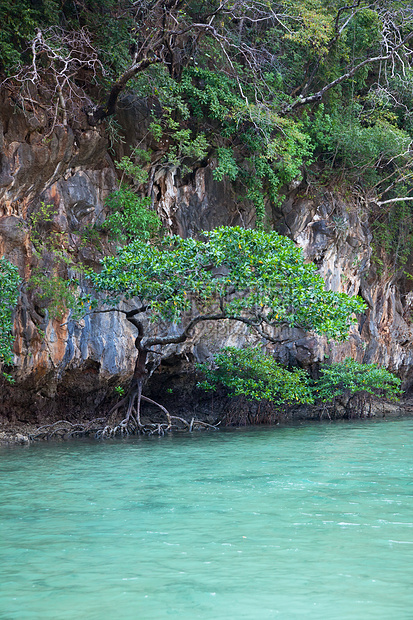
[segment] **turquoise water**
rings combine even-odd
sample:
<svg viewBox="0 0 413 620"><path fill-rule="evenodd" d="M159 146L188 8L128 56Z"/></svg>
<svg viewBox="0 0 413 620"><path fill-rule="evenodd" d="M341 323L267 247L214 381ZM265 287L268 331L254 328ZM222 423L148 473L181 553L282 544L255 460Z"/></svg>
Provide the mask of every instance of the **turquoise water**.
<svg viewBox="0 0 413 620"><path fill-rule="evenodd" d="M413 463L413 419L320 424L123 441L52 443L0 450L0 619L166 620L170 618L216 620L314 619L331 620L404 620L413 618Z"/></svg>

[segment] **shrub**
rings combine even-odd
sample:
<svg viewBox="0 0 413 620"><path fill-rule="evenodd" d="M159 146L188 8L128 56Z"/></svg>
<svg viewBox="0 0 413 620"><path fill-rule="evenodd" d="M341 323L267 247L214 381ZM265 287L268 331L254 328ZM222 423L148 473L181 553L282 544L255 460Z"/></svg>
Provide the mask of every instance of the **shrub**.
<svg viewBox="0 0 413 620"><path fill-rule="evenodd" d="M342 395L346 392L350 395L362 393L383 397L391 400L395 400L402 394L401 385L401 380L384 368L380 368L374 364L363 364L347 357L346 361L328 366L324 366L321 370L319 379L314 387L315 391L316 397L323 402L328 402Z"/></svg>
<svg viewBox="0 0 413 620"><path fill-rule="evenodd" d="M111 212L101 227L108 232L111 236L118 239L123 242L134 240L145 240L149 239L159 231L161 224L160 220L156 213L150 210L151 199L139 197L132 190L122 186L120 189L110 194L106 202Z"/></svg>
<svg viewBox="0 0 413 620"><path fill-rule="evenodd" d="M263 403L272 407L295 404L316 404L326 411L326 404L335 410L338 398L344 395L347 399L346 411L351 414L353 409L356 414L363 415L370 396L383 397L395 401L401 394L401 380L385 369L372 364L363 364L351 359L347 359L341 363L326 365L320 370L320 379L313 381L305 370L285 368L276 362L273 357L253 347L240 348L226 347L213 357L212 362L198 365L198 369L203 373L204 380L197 385L206 391L212 391L220 387L224 388L230 397L242 397L248 401Z"/></svg>
<svg viewBox="0 0 413 620"><path fill-rule="evenodd" d="M198 365L198 369L204 374L205 380L198 385L207 391L215 390L219 386L225 387L231 396L245 396L247 400L261 401L265 400L277 404L285 404L297 402L304 403L313 403L313 396L308 375L303 369L294 369L290 370L278 364L272 357L253 347L239 349L232 347L225 347L213 359L213 365L204 364Z"/></svg>
<svg viewBox="0 0 413 620"><path fill-rule="evenodd" d="M2 256L0 259L0 288L1 292L0 305L0 365L11 365L13 360L12 349L14 339L12 331L13 327L13 312L18 300L20 280L17 268ZM3 373L7 379L11 381L10 375Z"/></svg>

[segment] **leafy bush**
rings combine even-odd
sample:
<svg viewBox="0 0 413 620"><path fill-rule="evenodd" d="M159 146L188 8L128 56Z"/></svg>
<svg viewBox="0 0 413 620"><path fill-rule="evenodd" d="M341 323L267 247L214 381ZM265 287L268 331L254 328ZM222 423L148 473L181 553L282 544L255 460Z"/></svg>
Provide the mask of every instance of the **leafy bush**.
<svg viewBox="0 0 413 620"><path fill-rule="evenodd" d="M220 387L224 387L230 397L244 396L246 400L260 402L264 401L272 405L305 404L330 404L334 406L335 400L344 395L349 399L356 394L359 398L360 413L362 413L366 398L370 395L395 400L402 394L400 379L385 369L372 364L362 364L350 358L341 363L322 366L319 380L312 380L304 369L287 369L276 362L273 357L252 346L241 349L226 347L213 357L210 363L199 364L197 368L203 374L204 380L197 385L206 391L212 391ZM349 407L353 406L349 401Z"/></svg>
<svg viewBox="0 0 413 620"><path fill-rule="evenodd" d="M333 113L326 113L322 103L311 120L305 114L304 125L317 149L318 153L329 159L334 164L341 164L350 169L354 168L359 176L363 171L359 168L367 168L370 172L378 162L387 162L396 158L402 159L402 154L408 152L411 139L410 135L385 118L380 118L371 124L367 122L360 105L356 104L338 108Z"/></svg>
<svg viewBox="0 0 413 620"><path fill-rule="evenodd" d="M392 400L396 399L402 394L401 385L401 380L384 368L380 368L374 364L362 364L348 357L344 362L339 363L328 366L324 366L321 370L319 379L314 387L317 398L323 402L331 401L347 392L351 395L364 392L364 393L386 398Z"/></svg>
<svg viewBox="0 0 413 620"><path fill-rule="evenodd" d="M279 191L282 185L287 184L301 175L303 165L312 161L313 148L309 135L303 131L303 125L297 120L281 117L270 102L254 103L247 101L241 96L237 80L212 70L198 67L189 67L183 72L182 81L174 87L180 99L184 101L193 115L209 125L210 142L217 144L218 164L214 171L214 178L221 181L225 176L234 181L239 178L246 189L246 195L256 207L258 226L262 224L264 217L266 196L274 205L280 200Z"/></svg>
<svg viewBox="0 0 413 620"><path fill-rule="evenodd" d="M308 374L302 369L289 370L277 364L273 358L256 348L250 347L239 349L232 347L225 347L213 359L213 365L201 364L197 366L206 379L197 385L207 391L216 390L218 386L225 386L230 396L244 396L248 400L266 400L276 404L285 404L297 402L304 403L313 403L313 397Z"/></svg>
<svg viewBox="0 0 413 620"><path fill-rule="evenodd" d="M1 292L0 303L0 365L11 365L13 361L12 348L14 340L12 331L13 327L13 312L18 301L20 280L17 267L16 267L3 257L0 257L0 288ZM3 373L8 380L12 380L9 374Z"/></svg>
<svg viewBox="0 0 413 620"><path fill-rule="evenodd" d="M107 198L106 204L109 208L111 212L102 225L103 230L106 230L112 237L124 242L135 240L147 240L154 236L159 230L161 225L160 219L155 212L150 210L151 199L138 197L130 188L122 187L113 193Z"/></svg>

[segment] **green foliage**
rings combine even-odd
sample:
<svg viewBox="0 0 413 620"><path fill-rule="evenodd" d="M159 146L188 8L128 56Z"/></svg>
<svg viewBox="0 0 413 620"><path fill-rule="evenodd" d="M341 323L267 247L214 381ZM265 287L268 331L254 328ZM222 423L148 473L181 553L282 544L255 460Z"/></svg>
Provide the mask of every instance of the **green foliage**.
<svg viewBox="0 0 413 620"><path fill-rule="evenodd" d="M122 171L125 175L129 176L139 185L145 183L148 179L148 171L143 169L140 164L135 164L130 157L123 156L120 161L116 163L116 168ZM150 163L150 154L145 151L135 149L134 154L137 158L145 161Z"/></svg>
<svg viewBox="0 0 413 620"><path fill-rule="evenodd" d="M225 176L232 181L234 181L237 179L239 172L239 168L236 162L234 155L233 149L226 147L219 147L217 150L218 163L213 172L213 178L218 181L222 181Z"/></svg>
<svg viewBox="0 0 413 620"><path fill-rule="evenodd" d="M12 350L14 339L12 332L13 326L13 312L16 306L18 300L20 280L18 269L4 257L0 257L0 288L1 292L0 303L0 365L11 365L13 362ZM12 381L10 374L2 373L10 381Z"/></svg>
<svg viewBox="0 0 413 620"><path fill-rule="evenodd" d="M351 395L358 393L364 393L386 398L391 400L395 400L402 394L401 385L401 380L385 369L377 367L375 364L362 364L352 359L348 358L343 362L321 368L320 377L314 389L317 398L323 402L328 402L347 392Z"/></svg>
<svg viewBox="0 0 413 620"><path fill-rule="evenodd" d="M380 275L385 271L391 273L401 269L407 269L411 268L411 257L413 253L413 211L411 207L411 203L399 202L387 205L387 208L382 208L376 212L372 224L372 238L373 258ZM404 190L403 194L408 193Z"/></svg>
<svg viewBox="0 0 413 620"><path fill-rule="evenodd" d="M160 220L156 213L150 209L151 199L138 197L131 189L123 186L118 190L109 195L106 201L106 206L110 208L111 213L105 220L102 226L103 230L107 231L111 237L115 238L122 242L126 242L134 240L149 240L159 231L161 224Z"/></svg>
<svg viewBox="0 0 413 620"><path fill-rule="evenodd" d="M0 70L3 69L10 71L18 65L22 58L23 53L28 41L35 35L36 27L50 25L54 23L58 23L58 19L60 4L57 0L40 0L36 3L29 0L3 0L0 4L0 21L1 25L0 34Z"/></svg>
<svg viewBox="0 0 413 620"><path fill-rule="evenodd" d="M181 96L187 105L189 110L199 119L208 118L219 122L223 129L225 136L233 135L239 125L244 119L248 113L248 104L241 98L234 79L212 70L196 66L187 68L183 73L180 83L175 85L174 92Z"/></svg>
<svg viewBox="0 0 413 620"><path fill-rule="evenodd" d="M369 123L360 105L354 104L349 106L338 109L332 113L326 113L324 106L320 105L312 120L306 115L304 120L306 128L319 154L330 161L332 165L342 165L349 170L353 169L358 178L367 173L371 174L378 164L400 159L400 163L406 158L411 140L410 134L399 128L384 117L369 118Z"/></svg>
<svg viewBox="0 0 413 620"><path fill-rule="evenodd" d="M287 369L276 362L273 357L253 347L238 349L231 347L226 347L213 357L212 362L198 365L198 369L205 379L197 385L206 391L212 391L224 386L230 396L243 396L250 401L267 401L275 405L286 404L299 404L329 403L344 394L348 396L368 394L395 400L402 394L400 379L385 369L372 364L361 364L349 358L341 363L323 366L320 372L320 379L312 381L304 369Z"/></svg>
<svg viewBox="0 0 413 620"><path fill-rule="evenodd" d="M378 11L368 7L366 7L356 13L347 30L346 35L346 43L348 48L347 57L353 56L358 57L365 52L365 50L374 49L380 42L380 34L381 29L380 18Z"/></svg>
<svg viewBox="0 0 413 620"><path fill-rule="evenodd" d="M98 228L94 225L90 224L87 225L78 232L81 242L81 247L93 246L97 248L97 249L101 249L101 237Z"/></svg>
<svg viewBox="0 0 413 620"><path fill-rule="evenodd" d="M213 175L217 181L227 177L232 181L239 179L246 188L246 196L255 205L257 213L257 226L262 225L265 211L265 203L267 196L273 204L277 204L281 187L300 177L303 165L311 163L313 148L309 136L302 131L302 123L293 119L283 118L276 112L276 108L268 101L256 103L246 100L241 96L237 80L209 69L196 66L185 69L180 83L175 86L175 91L185 102L193 115L209 125L210 140L218 143L217 149L218 163Z"/></svg>
<svg viewBox="0 0 413 620"><path fill-rule="evenodd" d="M334 17L322 0L298 0L291 1L287 0L285 4L291 12L289 15L298 17L298 26L293 30L289 30L285 35L285 39L296 43L307 51L313 54L317 57L327 52L328 48L328 44L334 33Z"/></svg>
<svg viewBox="0 0 413 620"><path fill-rule="evenodd" d="M35 293L36 301L40 307L47 310L50 318L60 320L70 308L76 312L78 304L78 277L84 270L82 265L75 263L68 250L68 234L59 230L54 230L54 221L56 214L55 206L42 203L37 211L31 214L29 221L29 232L31 241L33 245L33 255L36 259L36 264L33 268L27 286Z"/></svg>
<svg viewBox="0 0 413 620"><path fill-rule="evenodd" d="M171 133L171 137L175 143L169 149L167 154L164 159L164 163L169 166L180 166L183 174L192 170L188 165L184 164L185 160L192 160L192 163L202 161L207 155L209 148L209 143L204 133L200 133L196 136L192 138L192 133L190 129L181 129Z"/></svg>
<svg viewBox="0 0 413 620"><path fill-rule="evenodd" d="M135 186L142 186L148 179L148 171L142 166L151 162L151 153L142 149L135 148L130 156L125 156L115 165L123 174L119 189L111 193L106 200L106 205L109 209L110 213L100 228L108 233L111 237L125 243L134 239L149 240L158 234L161 227L161 222L155 211L151 210L151 197L140 197L133 189L123 182L123 176L128 177Z"/></svg>
<svg viewBox="0 0 413 620"><path fill-rule="evenodd" d="M56 265L51 269L37 268L33 270L32 274L28 283L28 288L35 292L37 302L44 308L47 308L49 318L54 319L61 320L67 312L71 309L75 311L78 306L78 296L77 291L78 281L77 277L71 278L64 277L58 273ZM81 309L78 309L78 313L81 313Z"/></svg>
<svg viewBox="0 0 413 620"><path fill-rule="evenodd" d="M33 244L36 257L40 258L44 242L42 238L45 228L51 227L56 213L56 209L54 205L47 204L41 202L40 207L30 215L29 221L30 231L30 238ZM52 232L51 239L46 242L49 246L54 247L56 246L56 236Z"/></svg>
<svg viewBox="0 0 413 620"><path fill-rule="evenodd" d="M117 256L103 258L101 273L90 276L97 291L105 291L114 299L137 296L150 307L153 320L164 319L180 322L185 312L195 313L194 302L199 312L216 312L217 308L227 317L260 316L265 313L265 320L275 325L299 326L305 329L325 333L332 338L340 339L345 337L354 319L353 313L361 312L365 306L361 299L325 290L323 281L313 264L306 264L302 251L289 239L274 232L268 233L234 227L222 227L210 232L203 231L204 241L174 236L161 240L157 246L137 239L118 251Z"/></svg>
<svg viewBox="0 0 413 620"><path fill-rule="evenodd" d="M412 137L404 128L399 128L400 120L393 112L386 99L380 99L379 93L370 93L363 106L359 103L340 108L331 113L327 113L321 104L312 119L304 115L304 124L312 139L319 159L329 163L330 173L341 169L347 181L357 182L359 188L372 197L370 208L373 256L379 274L385 270L389 273L396 273L407 266L413 251L413 216L410 202L397 202L385 204L379 208L374 206L377 194L381 199L390 200L410 196L413 176L413 159L410 148Z"/></svg>
<svg viewBox="0 0 413 620"><path fill-rule="evenodd" d="M201 371L205 378L198 386L207 391L216 390L218 386L224 386L231 396L245 396L247 400L261 401L265 400L275 404L310 403L314 402L309 376L305 370L297 369L289 370L276 363L274 359L256 348L250 347L239 349L232 347L226 347L213 357L213 364L199 364L197 368Z"/></svg>

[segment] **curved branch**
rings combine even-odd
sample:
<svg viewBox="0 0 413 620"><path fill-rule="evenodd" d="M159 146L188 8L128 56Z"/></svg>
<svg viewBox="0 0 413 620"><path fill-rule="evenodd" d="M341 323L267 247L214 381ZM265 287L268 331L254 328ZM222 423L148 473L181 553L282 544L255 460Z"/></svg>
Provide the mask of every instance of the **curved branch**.
<svg viewBox="0 0 413 620"><path fill-rule="evenodd" d="M262 337L275 344L280 343L280 339L273 337L262 329L263 317L259 318L258 322L248 318L237 315L229 315L222 311L221 313L208 315L199 315L193 318L182 330L179 334L175 335L157 336L145 338L143 347L147 351L149 347L157 345L164 346L170 344L179 344L185 342L190 336L193 329L198 323L208 321L231 320L243 323L252 328Z"/></svg>
<svg viewBox="0 0 413 620"><path fill-rule="evenodd" d="M230 318L223 313L208 315L199 315L193 318L183 330L180 334L174 336L172 335L149 337L145 339L145 348L151 347L157 345L178 344L186 341L186 340L190 335L193 328L200 322L212 320L219 320Z"/></svg>
<svg viewBox="0 0 413 620"><path fill-rule="evenodd" d="M88 121L90 125L94 126L109 116L113 115L116 110L116 104L119 96L131 78L140 72L143 71L152 65L161 62L161 59L154 55L153 58L145 58L138 62L133 63L119 78L112 87L105 106L101 106L87 111Z"/></svg>
<svg viewBox="0 0 413 620"><path fill-rule="evenodd" d="M147 397L142 395L141 400L149 403L158 407L164 413L166 417L168 422L168 426L171 427L171 416L167 409L157 402Z"/></svg>
<svg viewBox="0 0 413 620"><path fill-rule="evenodd" d="M130 316L131 318L137 314L145 312L148 308L148 306L142 306L141 308L130 311L124 310L117 308L97 309L87 312L81 316L79 320L85 318L86 316L90 316L96 314L100 314L114 312L118 312L126 315L126 317ZM69 320L60 325L60 327L66 326L69 322Z"/></svg>
<svg viewBox="0 0 413 620"><path fill-rule="evenodd" d="M317 92L306 97L300 96L290 105L285 107L282 114L286 114L301 106L320 101L325 93L332 88L355 75L360 69L367 65L386 60L394 57L399 49L406 45L409 40L413 38L413 32L411 32L398 44L388 54L374 57L370 57L361 62L351 69L350 69L339 77L325 86Z"/></svg>
<svg viewBox="0 0 413 620"><path fill-rule="evenodd" d="M257 323L252 320L245 317L233 316L228 316L227 318L243 323L255 330L257 333L259 335L268 341L274 344L278 344L284 340L275 338L270 335L262 329L261 324L262 322L266 322L268 325L272 325L263 318Z"/></svg>

